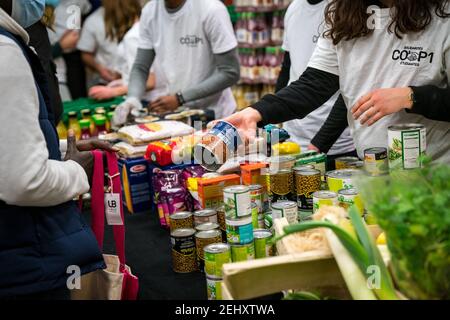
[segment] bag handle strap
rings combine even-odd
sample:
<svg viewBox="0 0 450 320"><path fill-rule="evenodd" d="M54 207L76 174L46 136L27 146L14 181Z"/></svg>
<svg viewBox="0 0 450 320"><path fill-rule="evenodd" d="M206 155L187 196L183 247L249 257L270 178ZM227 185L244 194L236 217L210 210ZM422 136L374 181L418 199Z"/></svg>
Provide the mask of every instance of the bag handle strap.
<svg viewBox="0 0 450 320"><path fill-rule="evenodd" d="M104 188L104 175L103 152L96 150L92 152L94 157L94 166L91 193L92 192L91 200L92 220L92 229L101 250L103 250L103 246L105 225L105 208L104 197L105 193ZM110 152L105 152L108 168L109 176L109 180L112 184L112 191L120 195L120 210L122 221L124 221L124 214L122 200L122 191L119 172L117 159L115 154ZM125 257L125 229L124 224L120 226L113 226L113 232L117 255L121 264L121 272L125 269L126 260Z"/></svg>

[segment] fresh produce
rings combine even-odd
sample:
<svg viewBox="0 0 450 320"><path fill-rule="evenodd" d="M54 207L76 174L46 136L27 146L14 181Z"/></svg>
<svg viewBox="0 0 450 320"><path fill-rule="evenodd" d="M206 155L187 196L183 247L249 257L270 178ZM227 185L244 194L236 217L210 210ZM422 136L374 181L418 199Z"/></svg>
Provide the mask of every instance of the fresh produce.
<svg viewBox="0 0 450 320"><path fill-rule="evenodd" d="M379 299L386 300L394 300L398 299L391 277L378 249L363 220L355 206L352 206L349 211L349 216L355 230L357 237L356 239L348 232L341 227L334 223L329 221L317 221L305 222L295 225L290 225L284 228L285 234L277 239L278 240L289 234L306 231L317 228L326 228L331 229L351 256L363 275L367 275L369 270L375 266L378 267L380 278L379 287L370 288ZM359 282L347 284L351 287L366 286L366 281ZM344 272L346 268L341 266L341 270Z"/></svg>
<svg viewBox="0 0 450 320"><path fill-rule="evenodd" d="M391 253L394 277L399 288L404 294L413 299L450 299L450 166L446 165L432 166L427 166L423 169L403 171L392 171L390 177L372 178L358 181L358 187L370 211L374 213L381 228L385 231L388 247Z"/></svg>

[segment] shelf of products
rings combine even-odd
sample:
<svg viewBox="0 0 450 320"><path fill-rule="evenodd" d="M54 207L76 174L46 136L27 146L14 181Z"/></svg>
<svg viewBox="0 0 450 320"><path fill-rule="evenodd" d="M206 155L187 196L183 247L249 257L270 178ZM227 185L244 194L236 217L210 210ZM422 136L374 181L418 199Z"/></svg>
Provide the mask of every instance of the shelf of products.
<svg viewBox="0 0 450 320"><path fill-rule="evenodd" d="M261 13L246 12L237 14L237 20L235 26L236 37L241 48L263 48L268 46L281 45L283 40L284 24L283 22L284 12L280 11L276 11L269 14Z"/></svg>
<svg viewBox="0 0 450 320"><path fill-rule="evenodd" d="M246 84L262 84L275 85L279 75L283 58L283 54L280 47L267 47L264 49L249 49L243 48L239 50L239 54L241 69L241 83Z"/></svg>
<svg viewBox="0 0 450 320"><path fill-rule="evenodd" d="M291 0L235 0L234 3L236 12L272 12L276 10L283 10L287 8L291 2Z"/></svg>

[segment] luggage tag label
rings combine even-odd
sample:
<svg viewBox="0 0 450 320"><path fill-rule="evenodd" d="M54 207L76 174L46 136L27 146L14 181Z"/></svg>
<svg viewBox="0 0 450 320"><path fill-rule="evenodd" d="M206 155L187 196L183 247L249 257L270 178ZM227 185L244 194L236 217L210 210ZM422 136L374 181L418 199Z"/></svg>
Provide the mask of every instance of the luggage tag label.
<svg viewBox="0 0 450 320"><path fill-rule="evenodd" d="M123 225L123 222L121 214L120 198L120 194L112 192L113 188L112 189L113 184L112 179L119 174L109 177L110 183L109 192L105 194L104 202L105 206L105 213L108 225L115 226L119 225Z"/></svg>

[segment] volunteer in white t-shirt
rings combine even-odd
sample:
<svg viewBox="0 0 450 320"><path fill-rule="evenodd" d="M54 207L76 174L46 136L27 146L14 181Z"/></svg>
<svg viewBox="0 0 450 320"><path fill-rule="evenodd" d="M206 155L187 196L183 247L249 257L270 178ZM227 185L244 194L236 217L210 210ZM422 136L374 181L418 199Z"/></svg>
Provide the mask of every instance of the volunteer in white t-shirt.
<svg viewBox="0 0 450 320"><path fill-rule="evenodd" d="M390 125L405 123L419 123L425 125L427 132L427 152L434 160L450 163L450 125L447 121L449 117L449 101L443 99L448 93L450 82L450 2L445 0L431 2L424 0L403 2L396 8L397 1L333 0L327 9L326 20L329 26L319 41L308 68L298 80L276 94L267 96L251 107L226 119L249 134L253 131L258 123L281 122L297 118L302 118L319 107L340 89L348 109L348 120L359 156L362 157L366 148L388 146L387 132ZM373 14L368 14L369 5L378 5L380 8L372 7Z"/></svg>
<svg viewBox="0 0 450 320"><path fill-rule="evenodd" d="M229 88L239 80L239 62L237 54L237 43L229 15L224 4L217 0L152 0L144 7L141 19L140 43L133 69L131 73L128 98L117 110L114 120L115 124L123 124L130 110L138 110L142 108L141 100L145 91L145 80L156 56L162 71L167 81L169 95L161 97L151 102L149 107L152 112L161 113L170 112L181 106L213 109L217 117L227 116L234 112L236 104Z"/></svg>
<svg viewBox="0 0 450 320"><path fill-rule="evenodd" d="M285 58L276 89L277 92L291 83L297 80L306 69L316 46L317 42L324 30L324 11L327 4L326 0L294 0L287 10L284 21L285 28L283 46L285 53ZM336 93L332 98L319 108L302 119L292 120L284 123L283 126L289 133L292 141L296 142L301 146L302 150L306 150L310 144L311 140L319 130L327 118L333 106L338 100L339 93ZM320 150L328 153L330 160L340 156L356 156L355 149L349 128L337 136L339 137L335 144L328 150ZM338 103L344 103L341 98Z"/></svg>
<svg viewBox="0 0 450 320"><path fill-rule="evenodd" d="M117 71L112 69L114 62L115 53L119 42L107 38L105 27L105 11L103 7L100 7L86 19L82 29L80 38L77 47L82 53L82 57L85 65L98 74L100 78L92 80L94 82L100 82L107 83L119 78Z"/></svg>

